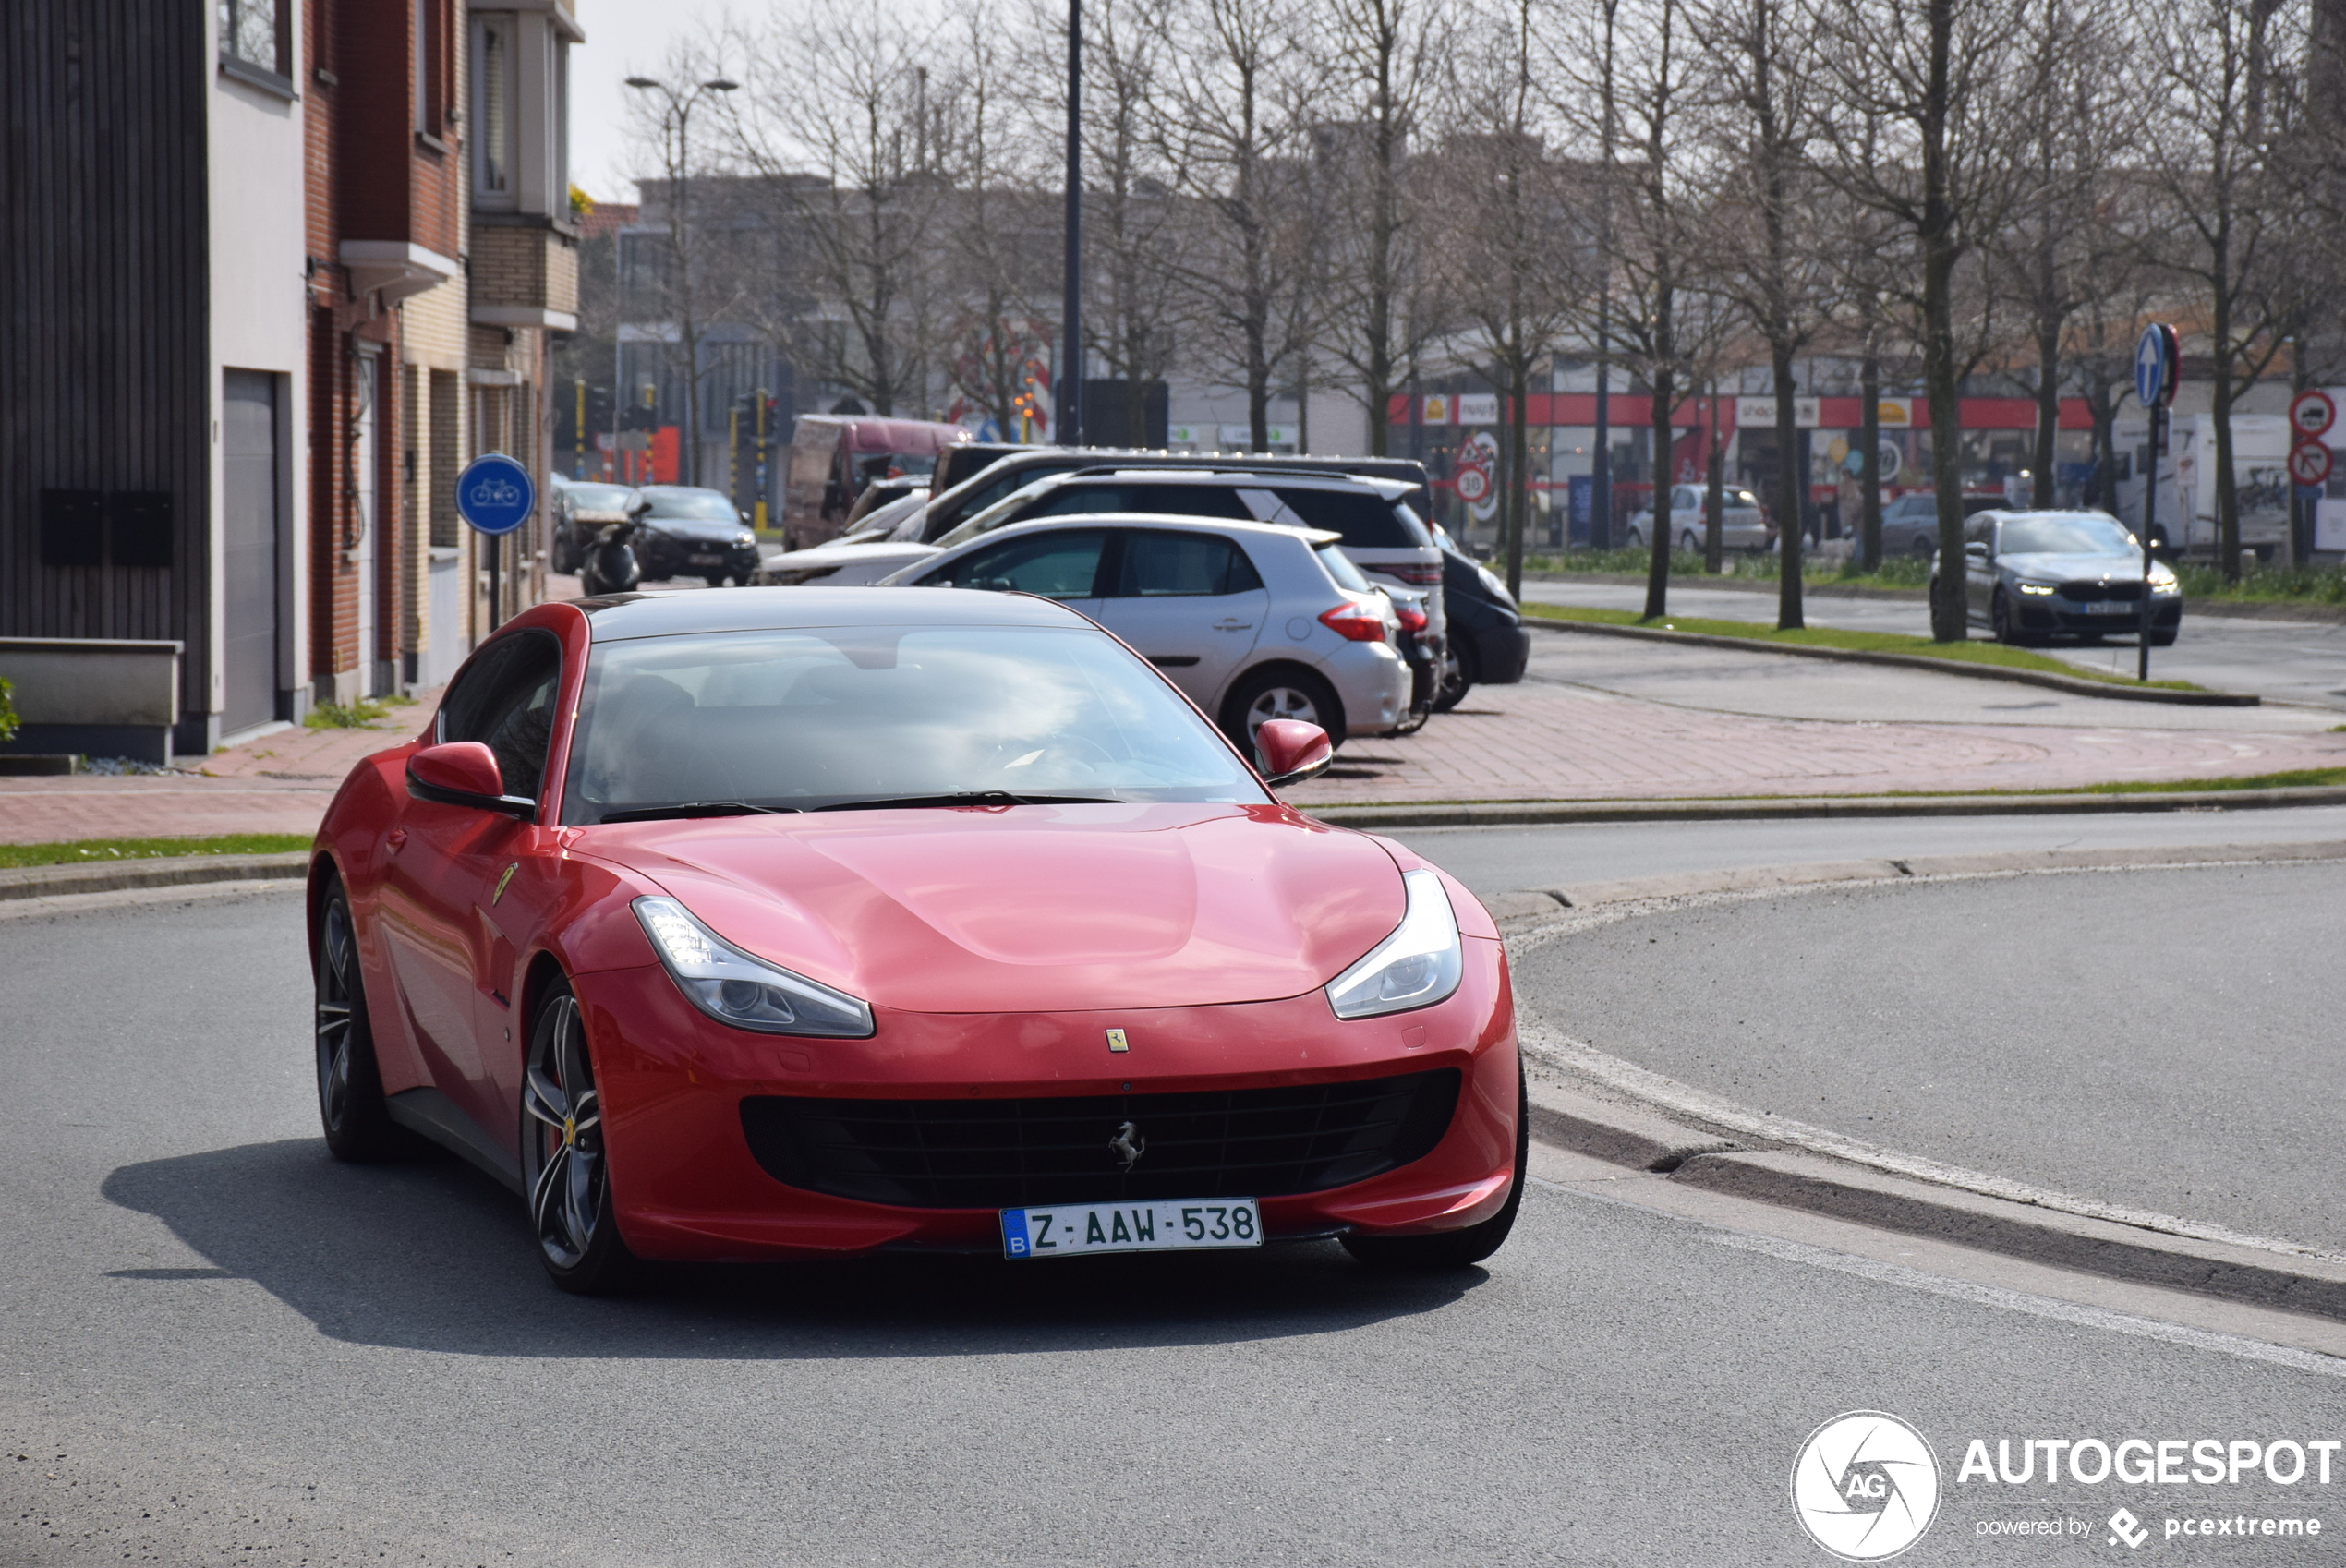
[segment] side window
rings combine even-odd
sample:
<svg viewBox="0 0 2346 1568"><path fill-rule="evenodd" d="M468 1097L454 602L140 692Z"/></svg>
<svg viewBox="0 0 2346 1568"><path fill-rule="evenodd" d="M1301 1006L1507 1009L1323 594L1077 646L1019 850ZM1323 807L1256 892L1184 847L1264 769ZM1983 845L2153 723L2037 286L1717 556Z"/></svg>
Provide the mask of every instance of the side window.
<svg viewBox="0 0 2346 1568"><path fill-rule="evenodd" d="M1236 489L1223 486L1194 485L1187 486L1145 486L1133 488L1129 510L1139 512L1223 520L1252 520L1253 515Z"/></svg>
<svg viewBox="0 0 2346 1568"><path fill-rule="evenodd" d="M1983 513L1967 519L1963 525L1963 538L1965 545L1990 543L1992 539L1993 519Z"/></svg>
<svg viewBox="0 0 2346 1568"><path fill-rule="evenodd" d="M1675 511L1684 511L1699 509L1701 503L1697 492L1691 487L1677 487L1673 489L1672 506Z"/></svg>
<svg viewBox="0 0 2346 1568"><path fill-rule="evenodd" d="M443 702L437 720L440 742L480 742L495 755L507 794L536 799L541 789L560 683L560 646L550 633L531 630L495 639L466 667Z"/></svg>
<svg viewBox="0 0 2346 1568"><path fill-rule="evenodd" d="M1056 598L1088 598L1094 597L1106 535L1100 531L1077 529L1029 535L981 549L921 578L922 585L1032 593Z"/></svg>
<svg viewBox="0 0 2346 1568"><path fill-rule="evenodd" d="M1262 582L1251 561L1234 542L1216 535L1143 532L1124 534L1121 563L1114 597L1137 597L1230 595L1262 587Z"/></svg>

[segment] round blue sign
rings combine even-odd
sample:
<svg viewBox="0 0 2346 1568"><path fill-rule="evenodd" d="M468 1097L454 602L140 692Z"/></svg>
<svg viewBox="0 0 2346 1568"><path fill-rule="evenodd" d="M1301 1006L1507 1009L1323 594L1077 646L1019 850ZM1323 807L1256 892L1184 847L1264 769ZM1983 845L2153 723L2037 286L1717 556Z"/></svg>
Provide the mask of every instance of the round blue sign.
<svg viewBox="0 0 2346 1568"><path fill-rule="evenodd" d="M456 508L466 523L479 533L501 537L519 527L533 513L536 501L534 482L525 465L504 453L490 452L476 459L466 466L456 480Z"/></svg>
<svg viewBox="0 0 2346 1568"><path fill-rule="evenodd" d="M2146 327L2138 341L2134 365L2135 390L2138 399L2146 409L2166 406L2175 395L2178 372L2178 339L2171 326L2156 323Z"/></svg>

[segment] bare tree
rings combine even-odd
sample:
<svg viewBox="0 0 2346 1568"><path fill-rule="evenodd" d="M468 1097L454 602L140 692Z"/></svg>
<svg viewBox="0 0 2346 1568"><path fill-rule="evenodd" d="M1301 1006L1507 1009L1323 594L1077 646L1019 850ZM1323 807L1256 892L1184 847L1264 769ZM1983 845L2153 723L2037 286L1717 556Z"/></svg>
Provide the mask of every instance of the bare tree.
<svg viewBox="0 0 2346 1568"><path fill-rule="evenodd" d="M1576 225L1568 170L1546 145L1531 65L1537 17L1533 0L1513 0L1477 18L1457 55L1462 123L1439 154L1445 244L1440 247L1439 280L1472 356L1503 394L1509 435L1502 529L1510 592L1519 592L1529 505L1528 406L1533 371L1544 365L1577 316L1590 261L1590 237Z"/></svg>
<svg viewBox="0 0 2346 1568"><path fill-rule="evenodd" d="M1367 415L1369 451L1375 456L1389 452L1391 403L1434 319L1413 296L1422 285L1418 250L1427 194L1410 162L1412 138L1423 137L1456 26L1450 0L1334 0L1324 15L1335 60L1328 118L1318 129L1319 155L1330 164L1329 205L1345 219L1327 229L1324 347L1347 371Z"/></svg>
<svg viewBox="0 0 2346 1568"><path fill-rule="evenodd" d="M2306 13L2298 0L2141 0L2132 8L2158 98L2148 145L2152 175L2168 203L2170 222L2181 240L2161 259L2193 282L2206 309L2205 344L2212 379L2219 556L2227 577L2239 575L2240 531L2231 418L2237 397L2270 367L2283 345L2283 323L2273 311L2270 272L2297 194L2282 169L2302 102Z"/></svg>
<svg viewBox="0 0 2346 1568"><path fill-rule="evenodd" d="M1960 385L1963 371L1957 343L1958 269L1965 255L2000 223L2012 196L2005 105L1998 93L2024 77L2012 68L2012 55L2028 25L2025 0L1804 0L1816 30L1814 98L1819 106L1824 167L1848 196L1895 219L1912 237L1919 281L1923 381L1929 401L1941 561L1962 560ZM1932 636L1941 641L1961 641L1968 634L1963 574L1950 570L1938 575L1931 603Z"/></svg>
<svg viewBox="0 0 2346 1568"><path fill-rule="evenodd" d="M1698 35L1713 66L1716 203L1707 238L1718 255L1718 288L1736 300L1767 349L1774 399L1776 481L1771 501L1780 542L1778 628L1804 626L1802 546L1808 474L1799 471L1795 361L1833 309L1835 275L1830 247L1849 229L1836 219L1840 204L1811 162L1811 148L1821 127L1818 102L1821 84L1806 70L1821 42L1813 12L1786 0L1713 0L1698 11Z"/></svg>
<svg viewBox="0 0 2346 1568"><path fill-rule="evenodd" d="M1038 391L1037 366L1047 361L1050 332L1039 307L1051 283L1039 264L1037 238L1046 226L1046 200L1012 150L1027 144L1015 77L1003 61L1003 19L991 5L979 4L963 15L951 68L928 94L927 163L947 181L950 193L942 199L950 219L937 225L946 343L950 357L946 375L956 393L1006 432L1017 429L1021 414Z"/></svg>
<svg viewBox="0 0 2346 1568"><path fill-rule="evenodd" d="M1305 137L1320 69L1293 30L1302 19L1294 0L1174 0L1165 11L1157 82L1156 147L1177 189L1188 195L1169 264L1188 300L1196 368L1245 392L1252 449L1267 449L1270 403L1276 380L1309 336L1288 308L1292 283L1311 248L1312 166Z"/></svg>
<svg viewBox="0 0 2346 1568"><path fill-rule="evenodd" d="M775 230L789 235L803 290L815 303L807 314L777 324L801 363L885 415L925 402L935 331L934 243L947 182L934 163L937 142L928 109L925 63L918 36L881 11L866 8L820 13L800 24L783 26L761 39L748 79L749 93L732 123L734 156L762 180Z"/></svg>

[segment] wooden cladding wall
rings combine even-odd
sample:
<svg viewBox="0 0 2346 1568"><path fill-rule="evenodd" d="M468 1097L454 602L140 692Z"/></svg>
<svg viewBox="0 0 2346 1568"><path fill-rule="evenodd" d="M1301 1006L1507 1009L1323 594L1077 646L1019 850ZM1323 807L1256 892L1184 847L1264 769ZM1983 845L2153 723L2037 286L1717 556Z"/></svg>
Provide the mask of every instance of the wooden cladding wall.
<svg viewBox="0 0 2346 1568"><path fill-rule="evenodd" d="M188 0L6 0L0 6L0 635L183 639L182 711L211 706L206 627L209 593L206 149L204 6ZM40 521L43 490L168 497L169 566L130 564L107 547L98 565L42 565Z"/></svg>

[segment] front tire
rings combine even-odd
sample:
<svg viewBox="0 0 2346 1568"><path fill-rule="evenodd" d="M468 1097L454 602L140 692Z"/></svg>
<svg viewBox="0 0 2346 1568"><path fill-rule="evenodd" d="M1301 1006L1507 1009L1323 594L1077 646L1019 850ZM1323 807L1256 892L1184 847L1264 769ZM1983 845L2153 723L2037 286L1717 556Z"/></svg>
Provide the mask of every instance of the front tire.
<svg viewBox="0 0 2346 1568"><path fill-rule="evenodd" d="M325 1142L335 1159L351 1163L375 1163L404 1153L409 1140L390 1117L374 1050L354 923L345 890L337 881L329 890L319 918L313 1019L320 1117Z"/></svg>
<svg viewBox="0 0 2346 1568"><path fill-rule="evenodd" d="M1681 552L1691 555L1702 553L1703 546L1700 538L1692 532L1687 532L1681 536L1680 546Z"/></svg>
<svg viewBox="0 0 2346 1568"><path fill-rule="evenodd" d="M1642 533L1638 528L1632 527L1627 532L1626 538L1626 549L1639 549L1643 547L1645 542Z"/></svg>
<svg viewBox="0 0 2346 1568"><path fill-rule="evenodd" d="M1459 1230L1419 1236L1380 1236L1348 1233L1340 1238L1341 1244L1355 1260L1373 1268L1396 1271L1447 1271L1479 1264L1493 1255L1506 1240L1518 1217L1527 1176L1529 1142L1528 1092L1520 1066L1518 1069L1518 1111L1513 1179L1505 1204L1493 1217Z"/></svg>
<svg viewBox="0 0 2346 1568"><path fill-rule="evenodd" d="M1991 600L1990 623L1995 641L2010 645L2025 645L2034 640L2016 626L2008 597L1998 587Z"/></svg>
<svg viewBox="0 0 2346 1568"><path fill-rule="evenodd" d="M638 1265L619 1234L613 1214L600 1104L581 1010L568 981L557 981L541 995L534 1019L521 1097L521 1143L525 1188L540 1260L556 1286L580 1296L611 1294L631 1283Z"/></svg>

